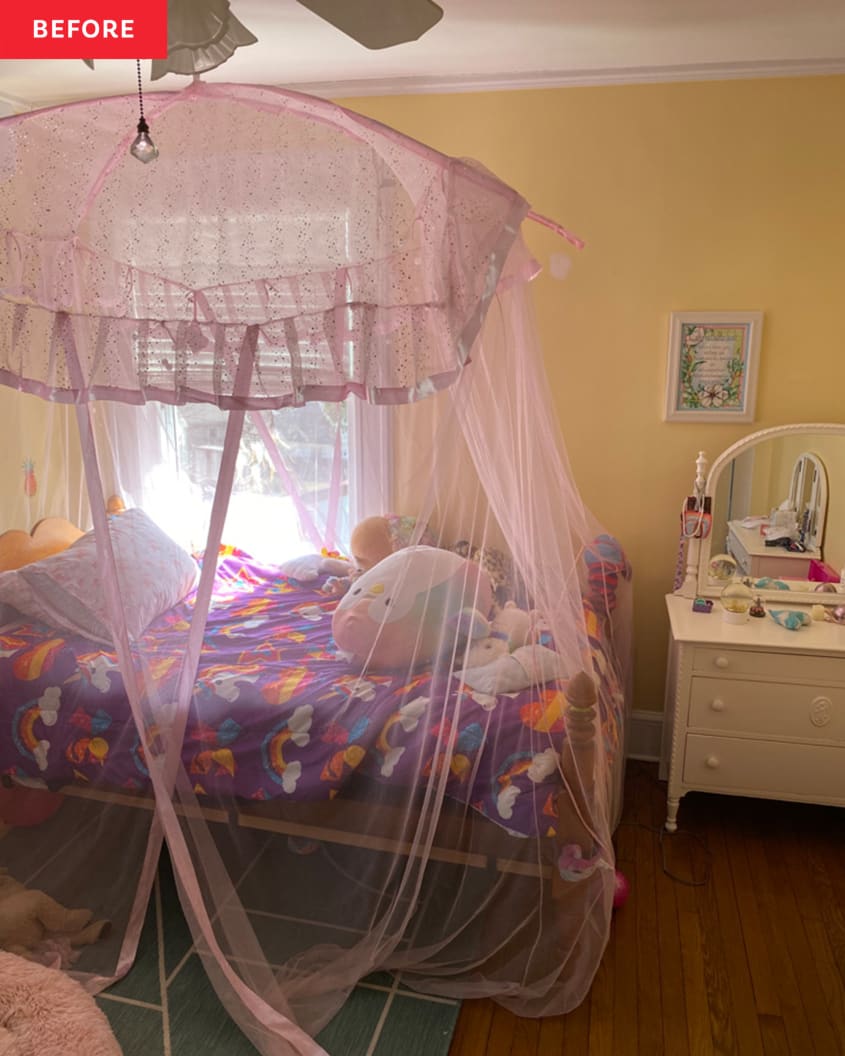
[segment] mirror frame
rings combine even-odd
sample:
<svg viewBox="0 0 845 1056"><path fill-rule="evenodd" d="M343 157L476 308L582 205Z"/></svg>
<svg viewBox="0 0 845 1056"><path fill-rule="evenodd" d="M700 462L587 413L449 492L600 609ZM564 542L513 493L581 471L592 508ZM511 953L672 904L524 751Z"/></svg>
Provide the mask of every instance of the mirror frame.
<svg viewBox="0 0 845 1056"><path fill-rule="evenodd" d="M824 423L813 422L783 425L759 430L746 436L725 449L713 462L707 475L702 497L712 505L721 473L736 456L768 440L783 436L805 433L845 436L845 423ZM695 591L700 597L718 598L724 585L714 585L708 582L707 570L711 557L712 531L705 539L691 539L689 548L687 558L687 583L695 561ZM788 604L810 604L835 605L843 603L842 587L836 593L815 591L809 581L795 580L796 585L804 585L806 589L791 589L787 591L761 589L758 593L766 600L777 598ZM683 594L686 583L677 591Z"/></svg>

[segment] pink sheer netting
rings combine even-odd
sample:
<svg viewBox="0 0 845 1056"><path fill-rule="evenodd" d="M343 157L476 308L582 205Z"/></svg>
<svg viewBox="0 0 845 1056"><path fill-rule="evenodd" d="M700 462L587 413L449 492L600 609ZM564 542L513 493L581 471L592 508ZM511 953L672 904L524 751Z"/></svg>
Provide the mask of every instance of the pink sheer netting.
<svg viewBox="0 0 845 1056"><path fill-rule="evenodd" d="M196 84L181 94L155 94L146 110L160 158L147 168L126 155L134 130L134 99L104 99L0 121L3 192L0 196L0 413L8 431L7 521L0 529L35 529L29 563L0 573L0 811L0 864L21 882L108 923L64 960L93 992L131 969L157 867L163 884L171 864L185 919L170 922L164 954L170 972L198 958L228 1011L262 1054L321 1054L324 1029L358 982L376 969L399 973L406 986L449 998L491 997L524 1016L568 1012L587 994L607 943L614 888L612 832L619 815L627 708L631 571L621 545L586 511L571 473L546 384L528 284L537 269L518 236L528 203L493 176L329 103L269 88ZM405 535L367 569L352 547L354 522L371 515L401 517ZM58 518L68 519L86 534L46 556ZM572 442L601 443L599 407L595 433Z"/></svg>
<svg viewBox="0 0 845 1056"><path fill-rule="evenodd" d="M274 89L197 84L180 94L155 94L147 111L168 164L144 170L127 152L133 100L127 96L50 110L3 123L1 150L9 168L0 205L0 282L4 291L0 325L10 337L0 367L22 387L53 399L74 397L59 331L69 325L76 341L81 383L99 398L242 401L278 406L319 398L340 399L350 392L400 402L451 382L464 363L527 204L500 180L327 103ZM249 325L259 325L256 367L247 391L235 391L234 366Z"/></svg>

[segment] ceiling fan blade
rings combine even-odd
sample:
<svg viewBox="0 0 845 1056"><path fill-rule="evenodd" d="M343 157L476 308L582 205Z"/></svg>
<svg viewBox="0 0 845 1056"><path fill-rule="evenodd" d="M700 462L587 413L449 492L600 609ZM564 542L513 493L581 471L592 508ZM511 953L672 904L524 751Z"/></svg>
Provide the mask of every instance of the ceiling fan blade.
<svg viewBox="0 0 845 1056"><path fill-rule="evenodd" d="M304 6L367 48L375 50L393 46L418 39L442 18L444 10L431 0L297 0Z"/></svg>

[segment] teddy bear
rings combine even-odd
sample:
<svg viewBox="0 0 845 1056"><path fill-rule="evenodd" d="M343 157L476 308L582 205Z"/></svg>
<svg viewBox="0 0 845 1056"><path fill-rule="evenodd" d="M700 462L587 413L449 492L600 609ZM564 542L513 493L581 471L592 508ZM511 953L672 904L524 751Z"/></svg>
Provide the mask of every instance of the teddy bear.
<svg viewBox="0 0 845 1056"><path fill-rule="evenodd" d="M44 945L55 940L77 947L92 944L105 934L110 927L109 922L102 920L92 921L93 913L86 909L67 909L42 891L29 889L9 874L5 868L0 867L0 949L36 960Z"/></svg>

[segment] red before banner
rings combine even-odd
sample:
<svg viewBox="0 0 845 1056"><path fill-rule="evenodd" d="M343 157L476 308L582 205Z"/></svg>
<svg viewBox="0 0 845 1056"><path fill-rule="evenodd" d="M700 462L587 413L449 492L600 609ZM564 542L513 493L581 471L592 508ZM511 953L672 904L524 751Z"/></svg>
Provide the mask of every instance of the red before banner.
<svg viewBox="0 0 845 1056"><path fill-rule="evenodd" d="M101 59L116 58L139 59L165 58L167 54L167 0L25 0L6 5L3 29L0 39L0 59Z"/></svg>

